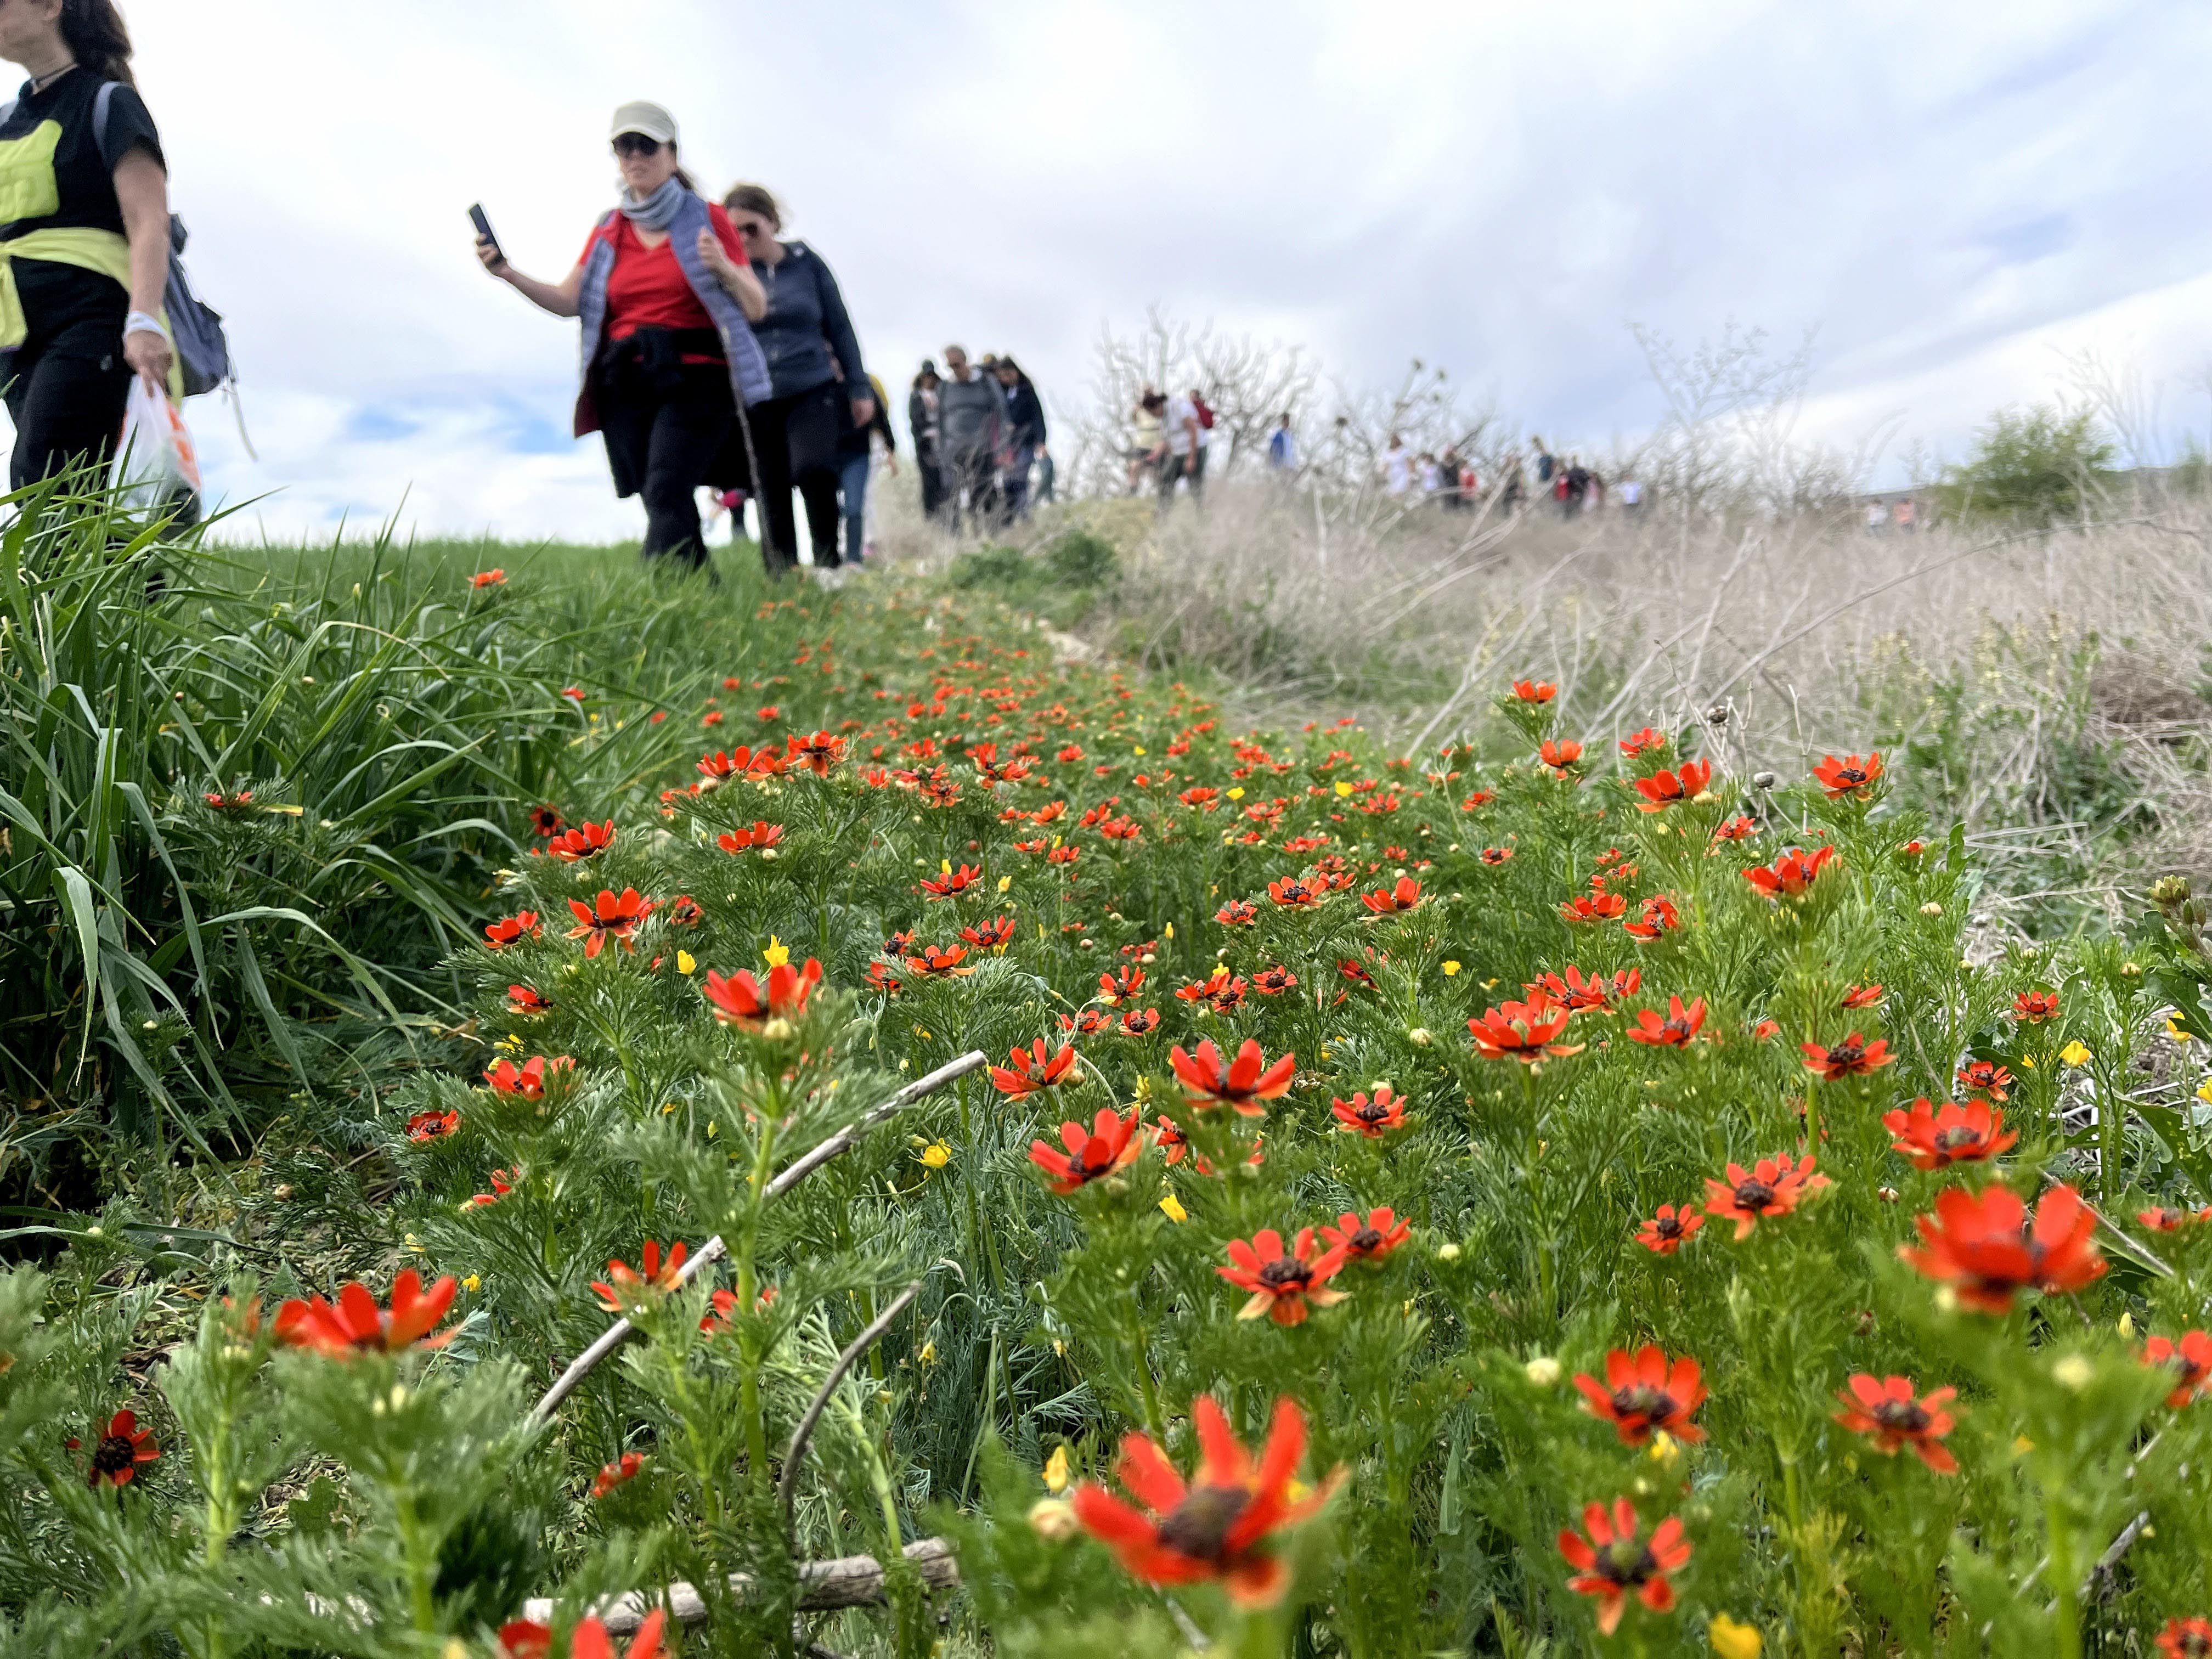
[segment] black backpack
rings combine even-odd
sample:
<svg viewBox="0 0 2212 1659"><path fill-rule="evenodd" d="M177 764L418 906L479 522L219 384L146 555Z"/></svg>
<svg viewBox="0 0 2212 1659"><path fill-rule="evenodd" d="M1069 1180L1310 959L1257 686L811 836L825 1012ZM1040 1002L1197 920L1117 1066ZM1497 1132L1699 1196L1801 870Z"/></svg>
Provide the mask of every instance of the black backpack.
<svg viewBox="0 0 2212 1659"><path fill-rule="evenodd" d="M220 314L200 300L192 289L181 258L189 236L182 218L173 213L170 221L170 247L165 307L186 397L200 395L234 384L234 374ZM94 101L93 117L94 135L104 130L117 82L110 81L101 85Z"/></svg>

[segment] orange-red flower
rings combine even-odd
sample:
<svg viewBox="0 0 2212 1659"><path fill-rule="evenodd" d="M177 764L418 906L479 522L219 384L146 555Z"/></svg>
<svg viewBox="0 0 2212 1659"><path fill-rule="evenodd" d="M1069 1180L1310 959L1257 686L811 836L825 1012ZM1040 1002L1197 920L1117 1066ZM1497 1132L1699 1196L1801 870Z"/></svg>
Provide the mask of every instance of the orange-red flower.
<svg viewBox="0 0 2212 1659"><path fill-rule="evenodd" d="M696 769L707 778L719 783L740 775L758 779L781 775L787 769L786 753L773 744L764 744L757 751L743 744L730 752L718 751L701 757Z"/></svg>
<svg viewBox="0 0 2212 1659"><path fill-rule="evenodd" d="M2178 1343L2159 1334L2148 1339L2142 1355L2145 1363L2170 1369L2176 1374L2176 1388L2165 1398L2167 1406L2179 1409L2206 1392L2208 1382L2212 1382L2212 1335L2201 1329L2186 1332Z"/></svg>
<svg viewBox="0 0 2212 1659"><path fill-rule="evenodd" d="M643 1244L640 1268L634 1269L620 1260L609 1260L606 1271L611 1283L594 1280L592 1285L602 1306L611 1312L625 1313L653 1296L671 1292L683 1284L682 1269L688 1257L688 1246L680 1241L672 1244L665 1260L658 1240L647 1239Z"/></svg>
<svg viewBox="0 0 2212 1659"><path fill-rule="evenodd" d="M1885 988L1880 982L1863 986L1853 985L1848 988L1839 1004L1840 1010L1848 1012L1856 1011L1879 1004L1884 996Z"/></svg>
<svg viewBox="0 0 2212 1659"><path fill-rule="evenodd" d="M1161 1015L1156 1008L1125 1010L1121 1017L1121 1028L1124 1034L1134 1036L1146 1036L1157 1030L1161 1022Z"/></svg>
<svg viewBox="0 0 2212 1659"><path fill-rule="evenodd" d="M2002 1103L2008 1098L2008 1091L2014 1079L2005 1066L1989 1060L1971 1060L1956 1072L1956 1082L1972 1094L1986 1096L1994 1102Z"/></svg>
<svg viewBox="0 0 2212 1659"><path fill-rule="evenodd" d="M1623 923L1624 931L1643 943L1653 942L1677 930L1680 925L1679 912L1671 900L1664 896L1656 896L1644 900L1636 921Z"/></svg>
<svg viewBox="0 0 2212 1659"><path fill-rule="evenodd" d="M532 988L520 984L511 984L508 988L508 1008L511 1012L520 1017L537 1017L550 1012L555 1006L552 1000L544 997Z"/></svg>
<svg viewBox="0 0 2212 1659"><path fill-rule="evenodd" d="M159 1446L152 1440L151 1431L138 1429L135 1413L127 1408L116 1412L100 1433L94 1448L88 1468L88 1485L94 1488L128 1485L133 1479L137 1467L157 1460L161 1455Z"/></svg>
<svg viewBox="0 0 2212 1659"><path fill-rule="evenodd" d="M1533 994L1540 994L1574 1012L1610 1012L1617 1000L1634 994L1641 988L1640 969L1620 970L1609 977L1594 973L1585 979L1577 966L1568 965L1564 980L1558 973L1547 973L1540 982L1527 983L1523 988Z"/></svg>
<svg viewBox="0 0 2212 1659"><path fill-rule="evenodd" d="M2014 1018L2021 1024L2044 1024L2057 1018L2060 1012L2060 1000L2058 994L2053 991L2033 990L2021 993L2016 997L2013 1009Z"/></svg>
<svg viewBox="0 0 2212 1659"><path fill-rule="evenodd" d="M1700 1030L1706 1013L1705 1000L1700 997L1686 1007L1679 995L1671 996L1668 1014L1662 1019L1656 1010L1640 1010L1636 1016L1636 1024L1623 1031L1628 1041L1648 1046L1686 1047Z"/></svg>
<svg viewBox="0 0 2212 1659"><path fill-rule="evenodd" d="M1863 757L1853 754L1841 759L1827 755L1814 769L1814 774L1830 799L1844 798L1866 799L1884 772L1882 759L1879 753L1871 753Z"/></svg>
<svg viewBox="0 0 2212 1659"><path fill-rule="evenodd" d="M543 1099L547 1084L556 1079L554 1075L574 1066L573 1058L565 1055L550 1058L534 1056L520 1068L509 1059L501 1058L483 1073L488 1085L495 1092L532 1100Z"/></svg>
<svg viewBox="0 0 2212 1659"><path fill-rule="evenodd" d="M1517 701L1532 705L1540 705L1552 702L1557 695L1558 688L1554 683L1537 682L1523 679L1512 682L1512 695Z"/></svg>
<svg viewBox="0 0 2212 1659"><path fill-rule="evenodd" d="M598 854L613 843L618 834L611 818L604 823L595 824L586 822L581 825L550 837L545 850L549 855L562 862L575 862Z"/></svg>
<svg viewBox="0 0 2212 1659"><path fill-rule="evenodd" d="M547 802L532 809L529 817L533 834L539 839L550 838L565 828L565 821L556 807Z"/></svg>
<svg viewBox="0 0 2212 1659"><path fill-rule="evenodd" d="M447 1274L424 1293L418 1273L410 1268L399 1273L393 1282L388 1309L380 1309L373 1295L357 1281L343 1285L335 1305L318 1295L307 1300L289 1299L280 1308L274 1328L277 1339L291 1346L313 1348L330 1358L344 1358L363 1352L399 1352L416 1346L441 1348L454 1334L431 1334L450 1306L458 1289L455 1279Z"/></svg>
<svg viewBox="0 0 2212 1659"><path fill-rule="evenodd" d="M523 939L541 937L542 930L538 912L525 910L512 917L501 919L487 925L484 931L489 949L498 951L514 944Z"/></svg>
<svg viewBox="0 0 2212 1659"><path fill-rule="evenodd" d="M1412 910L1423 902L1420 884L1411 877L1401 877L1392 887L1376 890L1362 896L1362 902L1370 912L1377 915L1386 915Z"/></svg>
<svg viewBox="0 0 2212 1659"><path fill-rule="evenodd" d="M1640 1517L1629 1498L1616 1499L1609 1514L1605 1504L1594 1502L1586 1506L1583 1518L1587 1538L1568 1528L1558 1534L1558 1548L1577 1573L1567 1581L1570 1590L1597 1599L1599 1630L1609 1637L1622 1621L1627 1596L1632 1593L1650 1612L1664 1614L1674 1607L1674 1595L1667 1576L1686 1565L1692 1552L1678 1517L1662 1520L1647 1541L1639 1538Z"/></svg>
<svg viewBox="0 0 2212 1659"><path fill-rule="evenodd" d="M643 1455L636 1452L624 1452L617 1462L603 1465L594 1480L590 1494L594 1500L603 1498L617 1487L633 1479L640 1473L646 1460Z"/></svg>
<svg viewBox="0 0 2212 1659"><path fill-rule="evenodd" d="M1661 1347L1648 1345L1632 1355L1625 1350L1611 1349L1606 1357L1604 1385L1586 1372L1573 1378L1576 1388L1583 1395L1588 1412L1614 1425L1620 1443L1632 1446L1644 1444L1655 1431L1663 1430L1678 1441L1694 1443L1705 1439L1705 1430L1688 1421L1707 1396L1698 1361L1686 1356L1671 1363Z"/></svg>
<svg viewBox="0 0 2212 1659"><path fill-rule="evenodd" d="M1110 973L1101 973L1098 981L1102 998L1111 1005L1118 1006L1124 1000L1133 996L1146 981L1146 975L1141 966L1126 966Z"/></svg>
<svg viewBox="0 0 2212 1659"><path fill-rule="evenodd" d="M1693 1205L1684 1205L1679 1208L1672 1204L1661 1204L1654 1217L1642 1223L1636 1241L1655 1254L1668 1255L1676 1254L1682 1245L1705 1224L1705 1218Z"/></svg>
<svg viewBox="0 0 2212 1659"><path fill-rule="evenodd" d="M1327 897L1327 885L1296 878L1290 878L1269 883L1267 890L1270 900L1284 908L1304 909L1316 908Z"/></svg>
<svg viewBox="0 0 2212 1659"><path fill-rule="evenodd" d="M1342 1129L1371 1139L1382 1139L1387 1132L1403 1126L1405 1098L1396 1095L1388 1082L1376 1085L1372 1098L1364 1091L1356 1092L1349 1101L1332 1097L1332 1109Z"/></svg>
<svg viewBox="0 0 2212 1659"><path fill-rule="evenodd" d="M1294 1056L1287 1053L1269 1066L1257 1041L1247 1038L1232 1062L1225 1064L1211 1038L1201 1042L1194 1057L1178 1044L1170 1051L1170 1064L1191 1104L1202 1109L1225 1103L1243 1115L1262 1115L1261 1102L1279 1098L1289 1091L1294 1076Z"/></svg>
<svg viewBox="0 0 2212 1659"><path fill-rule="evenodd" d="M1742 875L1762 896L1771 899L1798 896L1807 890L1837 855L1833 845L1825 845L1812 852L1793 848L1776 859L1771 866L1745 869Z"/></svg>
<svg viewBox="0 0 2212 1659"><path fill-rule="evenodd" d="M495 568L474 574L471 578L471 586L475 589L482 589L506 584L507 577L503 568Z"/></svg>
<svg viewBox="0 0 2212 1659"><path fill-rule="evenodd" d="M2043 1196L2031 1225L2023 1200L2002 1186L1992 1186L1978 1196L1956 1188L1938 1195L1936 1214L1916 1218L1926 1248L1899 1247L1900 1256L1927 1278L1954 1285L1960 1303L1993 1315L2008 1313L2018 1291L2032 1288L2055 1294L2077 1291L2103 1275L2108 1267L2094 1243L2096 1218L2071 1186L2059 1185Z"/></svg>
<svg viewBox="0 0 2212 1659"><path fill-rule="evenodd" d="M461 1117L458 1109L445 1112L428 1111L416 1113L408 1119L404 1133L410 1142L424 1143L450 1136L456 1133L460 1126Z"/></svg>
<svg viewBox="0 0 2212 1659"><path fill-rule="evenodd" d="M1467 1022L1478 1053L1486 1059L1514 1058L1530 1065L1546 1057L1564 1057L1580 1052L1582 1046L1559 1042L1571 1020L1571 1011L1540 993L1532 993L1526 1002L1509 1000Z"/></svg>
<svg viewBox="0 0 2212 1659"><path fill-rule="evenodd" d="M1738 1242L1748 1235L1762 1218L1791 1214L1808 1194L1831 1184L1827 1176L1813 1172L1817 1159L1809 1155L1797 1161L1786 1153L1759 1160L1749 1173L1735 1162L1726 1166L1726 1181L1708 1178L1705 1212L1710 1218L1735 1220Z"/></svg>
<svg viewBox="0 0 2212 1659"><path fill-rule="evenodd" d="M1010 1050L1012 1067L990 1066L990 1079L1002 1094L1017 1098L1054 1087L1078 1074L1077 1057L1073 1048L1063 1045L1056 1053L1048 1053L1047 1041L1038 1037L1028 1050L1017 1046Z"/></svg>
<svg viewBox="0 0 2212 1659"><path fill-rule="evenodd" d="M1306 1321L1310 1307L1328 1307L1343 1299L1344 1292L1328 1289L1325 1283L1342 1267L1347 1254L1340 1245L1316 1255L1315 1229L1309 1227L1301 1230L1289 1249L1274 1229L1262 1229L1249 1242L1234 1238L1226 1248L1232 1265L1215 1269L1228 1283L1251 1293L1237 1317L1249 1320L1266 1316L1280 1326L1295 1326Z"/></svg>
<svg viewBox="0 0 2212 1659"><path fill-rule="evenodd" d="M1540 744L1540 757L1542 763L1552 769L1561 778L1566 777L1581 761L1583 754L1583 745L1577 740L1555 740L1547 738Z"/></svg>
<svg viewBox="0 0 2212 1659"><path fill-rule="evenodd" d="M1012 940L1016 929L1014 919L1009 915L982 921L980 925L963 927L960 936L964 941L979 948L1003 951Z"/></svg>
<svg viewBox="0 0 2212 1659"><path fill-rule="evenodd" d="M1115 1173L1133 1163L1144 1150L1145 1139L1137 1130L1139 1109L1133 1105L1124 1117L1109 1108L1100 1109L1090 1130L1073 1120L1061 1124L1060 1137L1065 1152L1057 1151L1042 1138L1033 1140L1030 1159L1051 1177L1052 1190L1062 1196L1069 1195L1085 1185Z"/></svg>
<svg viewBox="0 0 2212 1659"><path fill-rule="evenodd" d="M2193 1212L2153 1206L2138 1212L2136 1218L2140 1224L2154 1231L2170 1232L2178 1231L2185 1225L2212 1220L2212 1206Z"/></svg>
<svg viewBox="0 0 2212 1659"><path fill-rule="evenodd" d="M2212 1656L2212 1620L2201 1617L2172 1618L2155 1641L2163 1659L2206 1659L2206 1656Z"/></svg>
<svg viewBox="0 0 2212 1659"><path fill-rule="evenodd" d="M653 900L642 897L634 887L629 887L618 896L608 889L599 890L595 908L574 898L567 901L579 924L569 931L568 938L586 938L586 959L596 958L610 938L620 940L627 950L635 951L633 930L653 910Z"/></svg>
<svg viewBox="0 0 2212 1659"><path fill-rule="evenodd" d="M741 826L718 837L716 845L722 850L733 855L739 855L748 851L763 850L774 847L781 841L784 833L784 826L757 821L750 826Z"/></svg>
<svg viewBox="0 0 2212 1659"><path fill-rule="evenodd" d="M1954 1164L1986 1162L2016 1144L2019 1133L2004 1130L2003 1113L1978 1100L1964 1104L1947 1102L1937 1110L1925 1097L1913 1101L1910 1109L1896 1109L1884 1115L1883 1126L1896 1138L1891 1147L1922 1171L1942 1170Z"/></svg>
<svg viewBox="0 0 2212 1659"><path fill-rule="evenodd" d="M1675 803L1694 799L1706 789L1713 770L1709 762L1695 761L1683 763L1678 769L1662 769L1648 778L1634 779L1634 788L1643 799L1638 804L1640 812L1656 813Z"/></svg>
<svg viewBox="0 0 2212 1659"><path fill-rule="evenodd" d="M1759 835L1761 827L1757 818L1739 814L1725 821L1715 829L1712 840L1715 844L1711 852L1717 852L1720 844L1747 840Z"/></svg>
<svg viewBox="0 0 2212 1659"><path fill-rule="evenodd" d="M1888 1051L1886 1040L1877 1039L1869 1043L1861 1032L1852 1031L1843 1042L1829 1047L1808 1042L1800 1046L1805 1056L1805 1068L1826 1081L1838 1081L1849 1077L1868 1074L1894 1061L1899 1057Z"/></svg>
<svg viewBox="0 0 2212 1659"><path fill-rule="evenodd" d="M787 752L791 759L806 766L818 776L826 777L832 766L842 759L847 747L846 740L826 731L817 731L802 738L795 735L788 739Z"/></svg>
<svg viewBox="0 0 2212 1659"><path fill-rule="evenodd" d="M1304 1424L1297 1406L1287 1397L1278 1400L1267 1442L1256 1462L1236 1438L1221 1409L1210 1395L1200 1395L1193 1403L1191 1416L1200 1449L1200 1466L1188 1486L1155 1444L1141 1433L1126 1436L1117 1471L1120 1482L1144 1507L1140 1510L1093 1484L1079 1486L1070 1499L1079 1523L1115 1551L1127 1571L1147 1584L1164 1586L1219 1580L1235 1604L1252 1608L1279 1603L1289 1588L1289 1565L1265 1546L1269 1535L1304 1520L1322 1508L1335 1484L1334 1478L1303 1500L1292 1500L1293 1477L1304 1448Z"/></svg>
<svg viewBox="0 0 2212 1659"><path fill-rule="evenodd" d="M513 1192L512 1183L518 1172L514 1170L497 1168L489 1172L488 1182L493 1190L489 1194L476 1194L467 1201L468 1206L483 1207L493 1206Z"/></svg>
<svg viewBox="0 0 2212 1659"><path fill-rule="evenodd" d="M764 984L749 970L740 970L726 979L711 969L705 975L702 990L717 1022L757 1031L773 1018L795 1019L804 1016L809 999L823 975L820 962L811 957L801 969L787 962L769 969Z"/></svg>
<svg viewBox="0 0 2212 1659"><path fill-rule="evenodd" d="M1217 913L1215 920L1224 927L1249 926L1256 921L1258 913L1255 905L1244 900L1231 900L1224 905Z"/></svg>
<svg viewBox="0 0 2212 1659"><path fill-rule="evenodd" d="M1943 1408L1955 1396L1956 1389L1944 1387L1917 1399L1914 1381L1900 1375L1881 1379L1865 1372L1850 1376L1848 1389L1836 1395L1845 1409L1834 1414L1834 1420L1850 1431L1869 1436L1879 1451L1889 1456L1907 1447L1932 1471L1946 1475L1957 1473L1956 1458L1940 1443L1955 1425L1952 1413Z"/></svg>
<svg viewBox="0 0 2212 1659"><path fill-rule="evenodd" d="M1574 923L1591 923L1613 920L1624 915L1627 908L1627 898L1620 894L1606 893L1592 896L1580 896L1561 904L1559 913L1563 920Z"/></svg>
<svg viewBox="0 0 2212 1659"><path fill-rule="evenodd" d="M1381 1261L1410 1237L1410 1224L1399 1220L1389 1206L1374 1207L1364 1219L1354 1211L1340 1214L1335 1225L1323 1224L1320 1230L1322 1238L1342 1253L1347 1261Z"/></svg>
<svg viewBox="0 0 2212 1659"><path fill-rule="evenodd" d="M924 894L933 900L940 900L957 896L974 886L983 876L981 868L963 863L957 870L948 870L938 878L925 878L919 884Z"/></svg>
<svg viewBox="0 0 2212 1659"><path fill-rule="evenodd" d="M908 970L927 977L941 978L969 975L975 970L973 967L962 965L969 952L963 945L944 947L926 945L919 954L905 957L905 965Z"/></svg>
<svg viewBox="0 0 2212 1659"><path fill-rule="evenodd" d="M1655 728L1646 727L1620 741L1619 748L1624 758L1634 759L1648 752L1655 752L1667 747L1668 741L1666 734Z"/></svg>

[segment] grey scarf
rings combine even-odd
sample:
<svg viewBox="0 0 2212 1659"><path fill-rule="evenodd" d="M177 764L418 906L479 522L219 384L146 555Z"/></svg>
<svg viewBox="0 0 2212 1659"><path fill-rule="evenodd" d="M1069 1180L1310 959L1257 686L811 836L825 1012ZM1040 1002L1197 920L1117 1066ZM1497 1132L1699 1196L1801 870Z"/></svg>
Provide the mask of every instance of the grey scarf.
<svg viewBox="0 0 2212 1659"><path fill-rule="evenodd" d="M640 201L626 187L618 199L621 210L636 228L651 232L665 232L675 219L686 196L690 193L679 179L672 175L650 195Z"/></svg>

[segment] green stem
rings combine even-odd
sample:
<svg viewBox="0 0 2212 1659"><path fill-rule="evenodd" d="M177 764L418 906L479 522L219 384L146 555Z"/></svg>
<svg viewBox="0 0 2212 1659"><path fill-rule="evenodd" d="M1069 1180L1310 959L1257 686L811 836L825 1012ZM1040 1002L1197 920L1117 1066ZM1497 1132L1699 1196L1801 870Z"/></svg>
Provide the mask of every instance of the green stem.
<svg viewBox="0 0 2212 1659"><path fill-rule="evenodd" d="M2054 1583L2057 1604L2056 1651L2059 1659L2081 1659L2083 1650L2072 1536L2055 1486L2047 1486L2045 1511L2051 1575Z"/></svg>
<svg viewBox="0 0 2212 1659"><path fill-rule="evenodd" d="M434 1633L436 1622L434 1592L436 1568L435 1558L427 1552L411 1491L403 1488L395 1498L395 1515L408 1574L411 1613L416 1632L424 1634Z"/></svg>

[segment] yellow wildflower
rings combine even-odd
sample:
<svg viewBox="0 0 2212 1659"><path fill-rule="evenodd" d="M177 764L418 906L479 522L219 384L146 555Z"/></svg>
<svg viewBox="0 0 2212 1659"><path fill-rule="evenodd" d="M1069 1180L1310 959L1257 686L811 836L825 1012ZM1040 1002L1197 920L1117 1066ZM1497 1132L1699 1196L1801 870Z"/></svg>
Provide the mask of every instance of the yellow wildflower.
<svg viewBox="0 0 2212 1659"><path fill-rule="evenodd" d="M1055 1449L1042 1471L1042 1479L1048 1490L1055 1495L1065 1490L1071 1480L1070 1462L1066 1446L1063 1443Z"/></svg>
<svg viewBox="0 0 2212 1659"><path fill-rule="evenodd" d="M1182 1223L1188 1219L1188 1212L1175 1194L1169 1193L1158 1201L1158 1208L1173 1222Z"/></svg>
<svg viewBox="0 0 2212 1659"><path fill-rule="evenodd" d="M783 945L776 936L772 934L768 945L763 952L763 961L771 969L787 965L790 958L790 948Z"/></svg>
<svg viewBox="0 0 2212 1659"><path fill-rule="evenodd" d="M677 953L676 964L679 975L689 975L694 972L696 967L696 958L690 952L679 949Z"/></svg>
<svg viewBox="0 0 2212 1659"><path fill-rule="evenodd" d="M1718 1659L1758 1659L1763 1650L1763 1639L1759 1632L1753 1626L1738 1622L1724 1613L1715 1614L1708 1627L1708 1635L1712 1650Z"/></svg>
<svg viewBox="0 0 2212 1659"><path fill-rule="evenodd" d="M2078 1039L2069 1042L2058 1056L2065 1065L2077 1067L2086 1063L2092 1056L2092 1051Z"/></svg>
<svg viewBox="0 0 2212 1659"><path fill-rule="evenodd" d="M1455 976L1462 969L1462 964L1457 959L1445 961L1442 965L1442 972L1448 977Z"/></svg>

